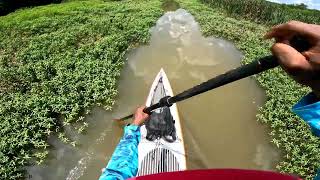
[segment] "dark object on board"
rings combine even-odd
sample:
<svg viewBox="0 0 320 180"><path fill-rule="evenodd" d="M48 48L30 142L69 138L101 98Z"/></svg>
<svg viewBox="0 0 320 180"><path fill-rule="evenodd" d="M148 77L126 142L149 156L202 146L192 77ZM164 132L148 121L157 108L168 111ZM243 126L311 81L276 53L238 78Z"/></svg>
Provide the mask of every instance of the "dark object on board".
<svg viewBox="0 0 320 180"><path fill-rule="evenodd" d="M153 112L150 116L149 120L147 120L145 124L147 130L147 134L146 138L150 141L155 141L153 140L162 138L168 142L174 142L176 139L176 132L174 122L175 124L175 122L168 107L163 107L165 108L162 108L160 113L156 112Z"/></svg>

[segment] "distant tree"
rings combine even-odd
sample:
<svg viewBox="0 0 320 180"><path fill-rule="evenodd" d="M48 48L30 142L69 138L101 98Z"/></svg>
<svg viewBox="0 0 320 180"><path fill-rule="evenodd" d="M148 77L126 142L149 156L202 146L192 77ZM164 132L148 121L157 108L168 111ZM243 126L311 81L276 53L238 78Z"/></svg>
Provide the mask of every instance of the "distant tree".
<svg viewBox="0 0 320 180"><path fill-rule="evenodd" d="M295 4L296 7L300 9L307 9L308 6L306 4L302 3L298 4Z"/></svg>
<svg viewBox="0 0 320 180"><path fill-rule="evenodd" d="M296 9L300 9L304 10L308 9L308 6L306 4L302 3L298 4L282 4L282 7L288 7Z"/></svg>

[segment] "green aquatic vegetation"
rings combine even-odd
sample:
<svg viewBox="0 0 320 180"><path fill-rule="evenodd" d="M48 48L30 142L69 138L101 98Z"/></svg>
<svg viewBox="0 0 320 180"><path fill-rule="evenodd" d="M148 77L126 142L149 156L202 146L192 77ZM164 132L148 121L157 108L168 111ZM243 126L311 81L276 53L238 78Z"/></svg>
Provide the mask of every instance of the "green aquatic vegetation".
<svg viewBox="0 0 320 180"><path fill-rule="evenodd" d="M307 94L310 90L297 84L286 75L280 68L277 68L261 74L254 77L265 90L267 96L267 100L264 106L260 108L257 117L259 121L268 124L270 128L271 141L282 151L282 155L281 161L277 164L277 169L281 172L296 174L306 179L312 179L320 167L320 138L314 136L311 132L307 124L291 112L291 107L302 97ZM235 19L230 17L226 14L221 9L201 3L196 0L183 1L179 0L180 6L186 9L193 14L200 25L203 33L207 36L213 36L225 38L235 43L238 48L244 53L243 63L247 63L259 57L270 54L271 41L267 41L262 38L270 27L241 19Z"/></svg>
<svg viewBox="0 0 320 180"><path fill-rule="evenodd" d="M58 133L60 139L72 145L77 145L72 139L68 139L61 131L63 127L73 123L79 123L78 131L82 132L89 125L83 121L82 115L86 114L94 104L98 103L107 109L111 109L117 94L116 85L124 59L125 52L131 47L138 43L147 43L149 36L149 29L162 14L161 2L156 0L152 1L131 0L125 1L75 1L27 9L19 10L6 16L0 17L0 135L0 179L18 179L24 176L24 167L31 162L43 162L48 151L47 137L53 133Z"/></svg>
<svg viewBox="0 0 320 180"><path fill-rule="evenodd" d="M119 76L121 67L125 63L124 55L128 48L135 46L139 43L147 43L149 36L149 29L162 14L161 7L163 3L159 0L152 0L102 1L98 0L88 1L69 0L65 3L21 10L0 18L0 148L0 179L18 179L24 177L24 167L31 162L43 162L48 153L47 137L53 133L57 133L61 140L74 146L77 144L60 130L72 123L79 132L83 132L88 125L83 121L83 117L94 104L104 105L106 109L111 109L117 92L116 87L116 81ZM314 176L316 169L320 167L320 139L312 135L307 125L290 111L291 106L301 97L309 92L309 88L302 88L285 75L281 69L275 69L255 77L265 90L268 99L264 106L259 109L258 120L269 125L272 142L283 151L283 156L277 167L282 172L298 174L306 179L310 179ZM261 36L267 31L268 26L230 17L220 8L214 8L210 1L200 0L208 4L203 4L196 0L183 1L179 0L180 6L188 10L194 15L201 26L203 33L208 36L218 36L233 41L245 56L243 63L249 62L257 57L269 54L270 41L264 41Z"/></svg>

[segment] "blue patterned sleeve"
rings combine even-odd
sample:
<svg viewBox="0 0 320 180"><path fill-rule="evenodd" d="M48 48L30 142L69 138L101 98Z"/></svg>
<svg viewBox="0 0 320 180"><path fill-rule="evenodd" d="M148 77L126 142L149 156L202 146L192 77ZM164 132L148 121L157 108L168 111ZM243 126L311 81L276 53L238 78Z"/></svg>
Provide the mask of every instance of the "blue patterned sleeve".
<svg viewBox="0 0 320 180"><path fill-rule="evenodd" d="M311 128L312 132L317 136L320 137L320 102L314 93L310 93L299 101L293 108L293 112L295 113L301 118L308 123Z"/></svg>
<svg viewBox="0 0 320 180"><path fill-rule="evenodd" d="M301 118L308 123L308 124L311 128L312 132L317 136L320 137L320 102L319 100L314 93L311 93L301 99L292 109L294 113L295 113ZM314 180L320 180L320 170L318 170L318 172Z"/></svg>
<svg viewBox="0 0 320 180"><path fill-rule="evenodd" d="M103 171L101 176L100 176L99 180L104 180L127 179L136 176L138 168L138 145L140 141L140 126L131 125L130 126L126 126L124 129L124 135L117 146L107 166Z"/></svg>

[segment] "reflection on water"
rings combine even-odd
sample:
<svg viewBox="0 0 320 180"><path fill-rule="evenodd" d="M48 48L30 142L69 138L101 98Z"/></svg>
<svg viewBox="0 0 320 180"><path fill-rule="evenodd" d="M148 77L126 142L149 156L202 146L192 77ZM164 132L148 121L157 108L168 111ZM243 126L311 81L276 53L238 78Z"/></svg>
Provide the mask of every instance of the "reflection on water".
<svg viewBox="0 0 320 180"><path fill-rule="evenodd" d="M111 120L129 113L139 105L144 104L150 85L161 67L166 71L174 91L177 93L208 79L240 65L241 54L232 44L221 39L202 37L198 24L190 14L184 10L180 9L174 12L169 12L159 19L156 26L151 29L152 36L150 44L131 51L128 55L128 62L123 69L119 83L119 96L112 112L108 112L97 106L86 118L90 124L88 131L85 135L74 134L69 130L73 138L79 140L80 146L75 148L61 143L53 137L49 141L54 146L46 165L29 167L28 170L33 179L66 179L70 180L79 179L98 179L101 169L105 166L122 134L122 129L120 124ZM274 165L278 158L278 153L269 142L268 131L256 121L257 107L263 104L264 94L253 79L244 79L177 104L181 116L186 145L188 168L239 168L262 169L274 169Z"/></svg>

